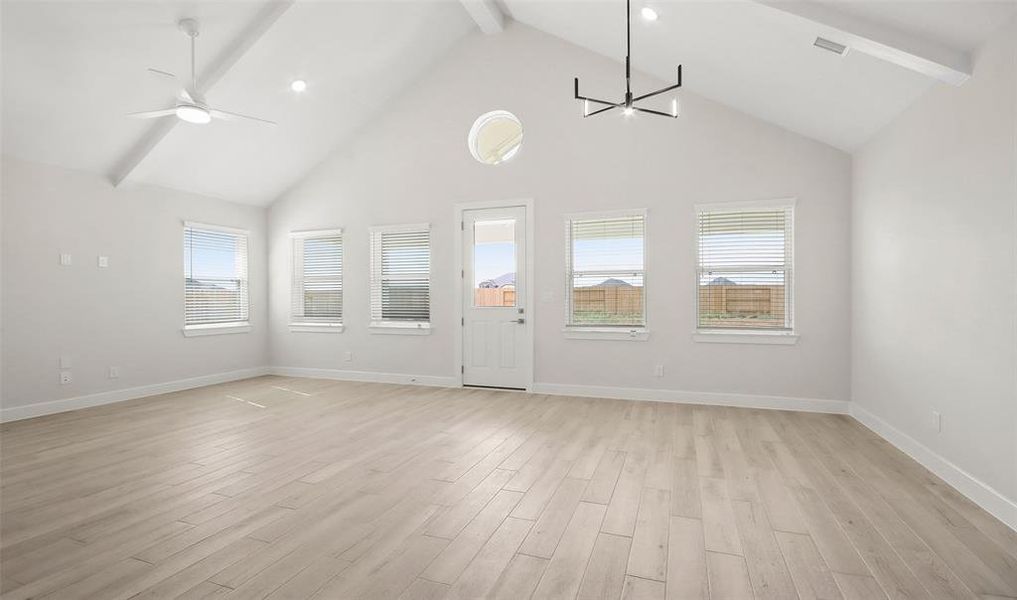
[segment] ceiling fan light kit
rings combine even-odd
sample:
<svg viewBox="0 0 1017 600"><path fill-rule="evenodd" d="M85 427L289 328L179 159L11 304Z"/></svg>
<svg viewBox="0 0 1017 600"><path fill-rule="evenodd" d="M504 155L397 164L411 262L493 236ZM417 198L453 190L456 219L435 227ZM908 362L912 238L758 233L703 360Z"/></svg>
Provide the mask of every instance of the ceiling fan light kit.
<svg viewBox="0 0 1017 600"><path fill-rule="evenodd" d="M677 66L677 80L676 84L639 96L633 96L631 89L631 0L626 0L626 46L625 69L626 89L624 100L620 102L614 102L581 95L579 89L579 77L574 78L574 98L583 101L583 116L588 117L607 112L620 107L627 117L637 112L657 115L672 118L679 118L677 97L672 100L670 113L653 109L636 106L635 103L682 87L682 65ZM591 109L591 103L600 107Z"/></svg>
<svg viewBox="0 0 1017 600"><path fill-rule="evenodd" d="M186 18L178 22L178 28L190 39L190 60L191 76L190 85L180 90L175 106L159 110L130 113L129 117L145 119L159 118L167 116L174 116L180 120L189 123L202 125L210 123L213 119L232 120L249 120L271 125L277 124L268 120L210 107L198 90L195 65L195 39L199 34L199 26L197 20ZM148 68L150 73L169 79L178 80L174 74L160 69Z"/></svg>

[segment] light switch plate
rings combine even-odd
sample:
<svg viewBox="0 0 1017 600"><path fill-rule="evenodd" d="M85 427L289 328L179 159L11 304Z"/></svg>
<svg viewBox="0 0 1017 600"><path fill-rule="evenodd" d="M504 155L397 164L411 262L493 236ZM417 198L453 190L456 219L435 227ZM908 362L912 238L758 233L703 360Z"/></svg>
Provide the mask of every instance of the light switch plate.
<svg viewBox="0 0 1017 600"><path fill-rule="evenodd" d="M68 369L72 368L72 361L70 356L66 355L61 355L59 358L59 369Z"/></svg>
<svg viewBox="0 0 1017 600"><path fill-rule="evenodd" d="M107 268L109 265L109 256L98 256L97 262L98 268Z"/></svg>
<svg viewBox="0 0 1017 600"><path fill-rule="evenodd" d="M72 263L72 258L71 254L67 253L60 253L60 266L70 266Z"/></svg>
<svg viewBox="0 0 1017 600"><path fill-rule="evenodd" d="M108 370L108 378L112 379L116 379L120 377L120 371L118 366L110 366Z"/></svg>

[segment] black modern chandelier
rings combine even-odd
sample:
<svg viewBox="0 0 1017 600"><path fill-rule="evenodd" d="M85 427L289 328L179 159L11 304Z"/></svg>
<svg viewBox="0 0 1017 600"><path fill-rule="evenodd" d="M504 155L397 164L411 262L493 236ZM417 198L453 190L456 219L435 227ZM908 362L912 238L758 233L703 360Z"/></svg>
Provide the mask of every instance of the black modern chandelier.
<svg viewBox="0 0 1017 600"><path fill-rule="evenodd" d="M673 118L678 118L677 98L672 100L672 109L670 113L652 109L635 106L636 102L665 93L678 88L682 86L682 65L677 66L677 84L642 95L634 97L631 90L631 15L630 0L626 0L626 42L625 74L626 86L625 99L621 102L613 102L579 95L579 77L574 78L575 99L584 101L583 117L588 117L607 112L616 108L621 108L627 116L637 112L653 114ZM603 106L591 111L590 103Z"/></svg>

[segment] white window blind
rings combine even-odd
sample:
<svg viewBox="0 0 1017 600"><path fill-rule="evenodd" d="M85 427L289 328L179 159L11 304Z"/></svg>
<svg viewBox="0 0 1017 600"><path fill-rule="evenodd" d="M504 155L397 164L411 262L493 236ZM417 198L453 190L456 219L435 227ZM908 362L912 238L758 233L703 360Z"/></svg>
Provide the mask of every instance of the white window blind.
<svg viewBox="0 0 1017 600"><path fill-rule="evenodd" d="M291 322L296 325L337 325L342 323L343 298L342 294L343 244L341 230L293 232L293 276L291 310Z"/></svg>
<svg viewBox="0 0 1017 600"><path fill-rule="evenodd" d="M600 216L578 216L567 219L568 257L566 295L567 327L645 327L645 274L644 267L645 213L640 211Z"/></svg>
<svg viewBox="0 0 1017 600"><path fill-rule="evenodd" d="M705 329L792 330L792 254L793 208L790 204L770 207L756 206L738 210L721 207L701 208L698 212L698 328Z"/></svg>
<svg viewBox="0 0 1017 600"><path fill-rule="evenodd" d="M248 237L245 231L185 222L184 235L185 306L185 327L205 327L221 325L247 325L249 317L248 268Z"/></svg>
<svg viewBox="0 0 1017 600"><path fill-rule="evenodd" d="M422 326L430 323L430 235L429 224L401 226L377 227L371 230L371 312L372 326Z"/></svg>

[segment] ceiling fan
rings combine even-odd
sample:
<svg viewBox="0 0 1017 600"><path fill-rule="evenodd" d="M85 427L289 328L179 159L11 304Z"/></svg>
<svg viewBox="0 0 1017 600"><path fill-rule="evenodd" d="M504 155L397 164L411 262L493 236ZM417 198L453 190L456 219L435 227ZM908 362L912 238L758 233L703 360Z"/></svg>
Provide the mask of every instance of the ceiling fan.
<svg viewBox="0 0 1017 600"><path fill-rule="evenodd" d="M208 124L212 119L235 120L248 120L271 125L277 124L273 121L211 107L197 90L197 84L195 72L195 39L199 33L197 20L186 18L179 21L178 26L181 31L190 38L191 58L191 75L190 86L186 85L179 91L175 106L163 109L131 113L126 116L134 118L148 119L164 117L174 115L179 119L193 124ZM174 80L178 80L175 74L162 70L149 68L149 72L162 77Z"/></svg>

